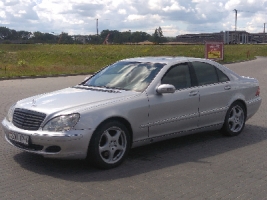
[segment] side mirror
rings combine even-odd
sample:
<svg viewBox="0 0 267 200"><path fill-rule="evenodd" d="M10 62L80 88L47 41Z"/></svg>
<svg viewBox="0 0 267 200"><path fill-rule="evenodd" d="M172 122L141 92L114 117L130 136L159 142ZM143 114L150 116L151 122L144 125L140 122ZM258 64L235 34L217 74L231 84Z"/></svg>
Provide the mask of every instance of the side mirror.
<svg viewBox="0 0 267 200"><path fill-rule="evenodd" d="M174 93L176 89L175 88L173 85L167 84L163 84L159 86L158 87L156 90L159 94L170 93Z"/></svg>

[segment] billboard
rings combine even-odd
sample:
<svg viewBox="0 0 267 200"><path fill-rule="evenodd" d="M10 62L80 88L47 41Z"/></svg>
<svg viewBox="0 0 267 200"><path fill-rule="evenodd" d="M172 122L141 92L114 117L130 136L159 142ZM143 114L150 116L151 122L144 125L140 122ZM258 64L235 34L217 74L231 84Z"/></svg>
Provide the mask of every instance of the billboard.
<svg viewBox="0 0 267 200"><path fill-rule="evenodd" d="M224 46L223 42L206 42L205 45L205 57L206 59L217 60L223 60L224 56Z"/></svg>

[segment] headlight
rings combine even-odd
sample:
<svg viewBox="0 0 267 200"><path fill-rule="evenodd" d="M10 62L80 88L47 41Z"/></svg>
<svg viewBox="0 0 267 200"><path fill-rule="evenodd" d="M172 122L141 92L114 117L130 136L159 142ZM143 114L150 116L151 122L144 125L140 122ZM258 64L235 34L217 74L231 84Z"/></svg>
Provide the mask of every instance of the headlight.
<svg viewBox="0 0 267 200"><path fill-rule="evenodd" d="M77 113L74 114L66 115L59 116L54 118L47 122L43 128L43 130L48 131L58 132L65 131L72 129L77 123L80 117L81 116Z"/></svg>
<svg viewBox="0 0 267 200"><path fill-rule="evenodd" d="M6 119L10 122L12 122L13 118L13 114L15 109L15 104L13 104L10 108L7 115Z"/></svg>

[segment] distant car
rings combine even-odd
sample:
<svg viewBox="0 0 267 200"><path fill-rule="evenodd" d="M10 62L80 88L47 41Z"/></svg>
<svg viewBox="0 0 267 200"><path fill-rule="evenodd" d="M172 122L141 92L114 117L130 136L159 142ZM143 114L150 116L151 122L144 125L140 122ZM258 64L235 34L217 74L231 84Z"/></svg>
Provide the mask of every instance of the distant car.
<svg viewBox="0 0 267 200"><path fill-rule="evenodd" d="M46 94L43 94L20 100L9 109L7 116L2 122L6 140L12 145L27 152L39 154L45 157L87 159L97 167L106 169L115 167L122 163L131 148L179 136L198 132L220 130L227 136L235 136L241 133L245 125L245 121L254 115L260 107L261 101L259 84L257 79L239 76L229 69L218 63L205 59L182 57L140 57L122 60L108 66L87 79L78 85Z"/></svg>

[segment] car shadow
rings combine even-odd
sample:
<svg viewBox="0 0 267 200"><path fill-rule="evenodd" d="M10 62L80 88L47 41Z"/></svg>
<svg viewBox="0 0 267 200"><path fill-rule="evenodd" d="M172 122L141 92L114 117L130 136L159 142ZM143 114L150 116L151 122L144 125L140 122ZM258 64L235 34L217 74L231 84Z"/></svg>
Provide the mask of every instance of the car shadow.
<svg viewBox="0 0 267 200"><path fill-rule="evenodd" d="M235 137L225 137L219 132L206 132L184 136L132 149L123 164L116 168L108 170L100 170L94 168L84 160L68 160L46 159L41 156L23 152L15 155L14 160L22 167L26 170L31 171L38 174L42 174L60 179L77 182L86 182L111 180L134 176L153 171L182 164L188 162L203 163L207 163L206 158L229 152L233 150L256 144L267 139L267 128L251 125L247 125L240 135Z"/></svg>

